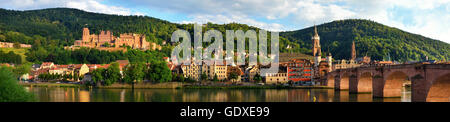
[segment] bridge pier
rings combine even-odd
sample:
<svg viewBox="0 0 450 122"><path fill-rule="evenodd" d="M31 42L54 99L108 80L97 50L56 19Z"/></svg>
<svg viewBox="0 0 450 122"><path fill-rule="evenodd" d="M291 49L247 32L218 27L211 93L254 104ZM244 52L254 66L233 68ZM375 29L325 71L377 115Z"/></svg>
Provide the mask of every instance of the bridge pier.
<svg viewBox="0 0 450 122"><path fill-rule="evenodd" d="M340 77L339 75L336 75L334 81L334 89L336 90L340 90L340 80L341 82Z"/></svg>
<svg viewBox="0 0 450 122"><path fill-rule="evenodd" d="M383 97L383 91L384 85L384 81L382 76L377 75L373 77L373 83L372 81L373 91L373 97L379 98Z"/></svg>
<svg viewBox="0 0 450 122"><path fill-rule="evenodd" d="M353 94L357 94L358 92L358 83L357 76L353 75L351 75L349 79L349 93Z"/></svg>
<svg viewBox="0 0 450 122"><path fill-rule="evenodd" d="M412 102L425 102L427 101L427 97L428 91L430 87L430 86L427 82L425 78L420 75L417 75L411 78L411 97L411 99Z"/></svg>

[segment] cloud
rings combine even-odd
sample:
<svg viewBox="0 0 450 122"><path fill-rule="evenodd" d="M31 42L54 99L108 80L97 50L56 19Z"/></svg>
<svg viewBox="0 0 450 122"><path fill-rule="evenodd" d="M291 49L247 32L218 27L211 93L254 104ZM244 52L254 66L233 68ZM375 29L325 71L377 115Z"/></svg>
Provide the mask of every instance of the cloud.
<svg viewBox="0 0 450 122"><path fill-rule="evenodd" d="M62 7L75 8L87 11L101 13L109 14L126 15L143 15L143 13L131 11L130 9L118 6L112 6L104 4L101 3L102 0L0 0L0 7L9 9L22 10L27 10L38 9L49 8Z"/></svg>
<svg viewBox="0 0 450 122"><path fill-rule="evenodd" d="M246 15L233 15L229 16L221 15L195 15L191 17L192 19L188 21L181 21L180 23L184 24L191 23L195 23L204 24L208 22L212 22L220 24L230 23L237 22L246 24L268 30L273 31L280 31L285 30L283 25L276 23L266 23L258 21L255 20L245 16Z"/></svg>
<svg viewBox="0 0 450 122"><path fill-rule="evenodd" d="M70 1L65 4L65 7L71 8L75 8L92 12L104 13L108 14L127 15L142 15L142 13L133 13L130 9L122 7L114 6L110 6L103 4L98 1L94 0L82 0L78 1Z"/></svg>

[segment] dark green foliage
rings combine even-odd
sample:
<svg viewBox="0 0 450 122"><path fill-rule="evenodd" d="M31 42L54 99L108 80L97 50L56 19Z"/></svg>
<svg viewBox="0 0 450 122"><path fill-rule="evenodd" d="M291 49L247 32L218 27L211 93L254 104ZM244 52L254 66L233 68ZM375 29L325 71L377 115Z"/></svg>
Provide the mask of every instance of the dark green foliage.
<svg viewBox="0 0 450 122"><path fill-rule="evenodd" d="M124 82L129 84L138 83L142 82L144 79L144 74L145 76L144 70L145 64L143 63L130 63L126 68L124 72Z"/></svg>
<svg viewBox="0 0 450 122"><path fill-rule="evenodd" d="M120 71L119 64L117 62L111 63L109 67L105 69L102 68L96 69L95 70L91 72L91 82L85 84L87 85L98 86L96 85L108 86L112 85L114 83L121 81L122 77L121 73L120 75Z"/></svg>
<svg viewBox="0 0 450 122"><path fill-rule="evenodd" d="M215 74L213 78L214 83L215 82L218 82L219 80L217 74Z"/></svg>
<svg viewBox="0 0 450 122"><path fill-rule="evenodd" d="M97 84L101 84L101 83L104 79L104 77L103 77L105 69L101 68L98 68L91 72L91 81L90 85L97 86Z"/></svg>
<svg viewBox="0 0 450 122"><path fill-rule="evenodd" d="M238 79L238 73L234 72L230 73L229 79L231 80L235 80Z"/></svg>
<svg viewBox="0 0 450 122"><path fill-rule="evenodd" d="M185 76L184 78L183 74L173 74L172 81L177 82L185 82Z"/></svg>
<svg viewBox="0 0 450 122"><path fill-rule="evenodd" d="M35 101L33 94L27 92L23 87L18 84L16 78L15 78L13 73L8 68L4 67L0 67L0 102L30 102Z"/></svg>
<svg viewBox="0 0 450 122"><path fill-rule="evenodd" d="M147 79L151 82L157 82L161 83L170 81L172 80L172 76L171 71L168 67L166 62L164 61L153 61L155 62L151 62L149 67L145 74Z"/></svg>
<svg viewBox="0 0 450 122"><path fill-rule="evenodd" d="M262 81L263 80L261 76L258 74L256 74L253 79L256 83L257 81L257 83Z"/></svg>
<svg viewBox="0 0 450 122"><path fill-rule="evenodd" d="M105 70L104 71L103 73L104 81L103 85L108 86L116 82L117 82L122 79L122 75L120 73L119 63L115 62L114 63L110 63L112 64Z"/></svg>
<svg viewBox="0 0 450 122"><path fill-rule="evenodd" d="M29 53L25 54L27 55L27 60L31 62L53 62L57 64L80 64L84 63L89 64L107 64L111 62L113 62L117 60L122 60L126 59L125 53L119 51L111 52L101 50L85 48L77 49L73 51L69 50L65 50L62 48L47 49L47 50L43 48L39 48L36 50L32 49Z"/></svg>
<svg viewBox="0 0 450 122"><path fill-rule="evenodd" d="M0 63L6 63L21 64L23 63L22 58L19 54L16 54L12 51L11 51L7 53L3 51L0 51Z"/></svg>
<svg viewBox="0 0 450 122"><path fill-rule="evenodd" d="M201 76L201 80L203 81L208 80L207 74L206 73L202 73Z"/></svg>

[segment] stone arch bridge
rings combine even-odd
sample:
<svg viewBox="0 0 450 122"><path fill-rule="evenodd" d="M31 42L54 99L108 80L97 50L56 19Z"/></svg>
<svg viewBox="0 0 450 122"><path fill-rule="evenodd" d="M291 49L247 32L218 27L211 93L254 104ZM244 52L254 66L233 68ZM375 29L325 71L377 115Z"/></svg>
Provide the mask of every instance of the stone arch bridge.
<svg viewBox="0 0 450 122"><path fill-rule="evenodd" d="M323 84L327 86L332 87L337 90L349 90L349 93L372 93L373 97L401 97L401 93L404 85L411 85L411 101L416 102L450 102L450 64L403 64L399 65L369 65L356 68L344 69L339 69L328 73L325 78L321 79Z"/></svg>

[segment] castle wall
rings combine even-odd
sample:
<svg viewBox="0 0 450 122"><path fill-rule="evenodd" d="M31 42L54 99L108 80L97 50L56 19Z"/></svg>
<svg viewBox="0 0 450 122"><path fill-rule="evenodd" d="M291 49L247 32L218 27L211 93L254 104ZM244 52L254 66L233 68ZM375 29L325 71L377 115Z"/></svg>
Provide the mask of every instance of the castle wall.
<svg viewBox="0 0 450 122"><path fill-rule="evenodd" d="M89 29L87 28L83 28L83 31L82 40L79 40L75 41L74 45L77 46L83 47L98 48L102 47L103 44L108 43L112 46L114 44L114 48L118 48L121 46L126 45L124 46L129 46L134 49L145 49L143 50L151 49L155 50L156 49L161 49L161 47L155 43L146 42L145 35L130 33L120 34L120 36L119 37L115 37L111 31L101 31L100 34L96 35L94 34L90 34Z"/></svg>

